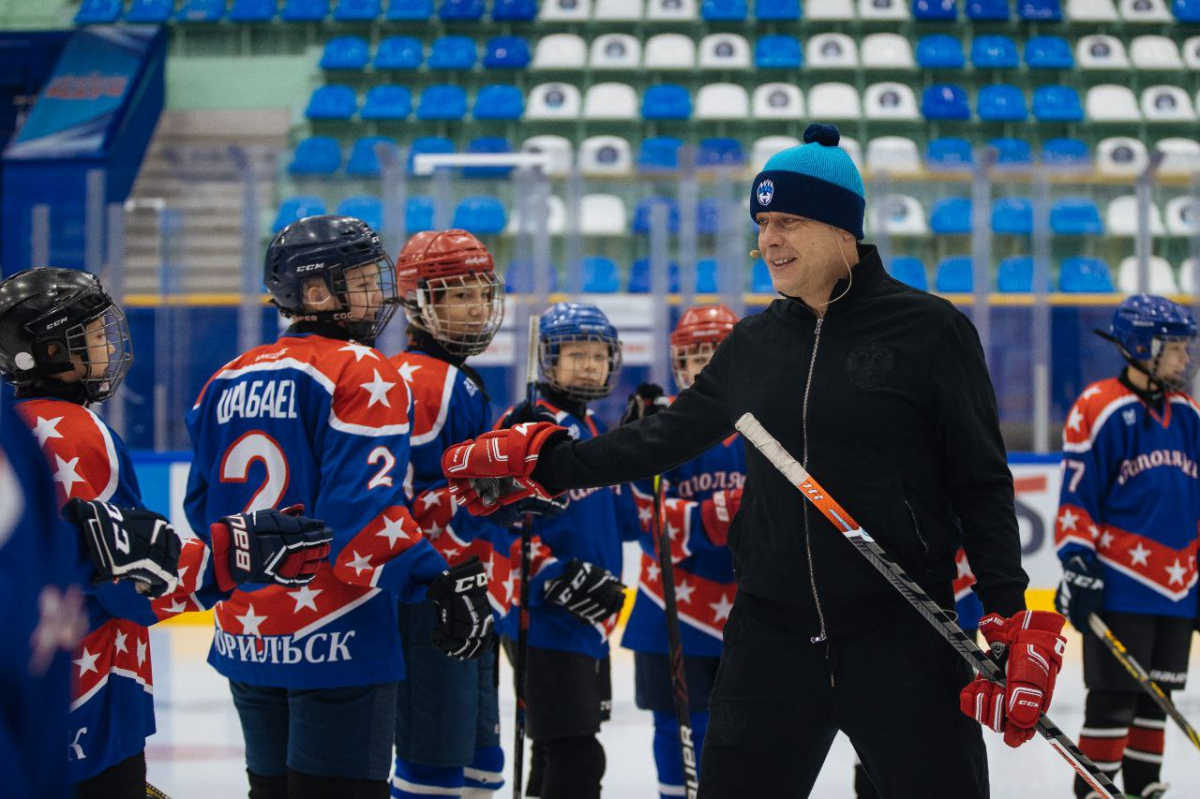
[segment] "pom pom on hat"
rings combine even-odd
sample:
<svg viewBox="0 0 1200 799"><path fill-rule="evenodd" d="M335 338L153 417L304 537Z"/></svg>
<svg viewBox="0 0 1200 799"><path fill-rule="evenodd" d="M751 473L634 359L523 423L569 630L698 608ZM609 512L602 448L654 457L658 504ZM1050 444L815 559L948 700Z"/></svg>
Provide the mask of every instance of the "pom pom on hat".
<svg viewBox="0 0 1200 799"><path fill-rule="evenodd" d="M836 125L817 123L813 123L808 126L804 132L803 137L804 144L815 142L821 145L829 147L833 147L838 146L840 139L840 133Z"/></svg>

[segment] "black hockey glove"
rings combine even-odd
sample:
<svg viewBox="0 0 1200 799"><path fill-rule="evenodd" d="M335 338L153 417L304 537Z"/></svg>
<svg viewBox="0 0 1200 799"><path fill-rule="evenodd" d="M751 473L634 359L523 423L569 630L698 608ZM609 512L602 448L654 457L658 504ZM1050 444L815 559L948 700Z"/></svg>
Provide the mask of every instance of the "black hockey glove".
<svg viewBox="0 0 1200 799"><path fill-rule="evenodd" d="M1103 606L1104 582L1102 566L1093 559L1078 555L1073 555L1063 565L1063 577L1055 595L1055 607L1060 614L1067 617L1072 625L1085 636L1089 634L1088 616L1101 611Z"/></svg>
<svg viewBox="0 0 1200 799"><path fill-rule="evenodd" d="M545 599L564 608L581 621L590 624L600 624L621 610L625 600L625 586L609 572L593 564L576 559L570 559L561 578L546 583L544 594Z"/></svg>
<svg viewBox="0 0 1200 799"><path fill-rule="evenodd" d="M488 517L489 521L506 528L518 528L523 524L527 514L538 520L547 520L555 518L565 512L570 504L569 494L563 494L552 498L546 498L531 496L506 506L502 506Z"/></svg>
<svg viewBox="0 0 1200 799"><path fill-rule="evenodd" d="M498 428L509 428L522 423L550 422L557 423L554 415L534 403L524 400L514 405L504 417Z"/></svg>
<svg viewBox="0 0 1200 799"><path fill-rule="evenodd" d="M622 425L642 419L668 407L670 402L665 395L662 387L651 383L641 383L633 394L629 395L625 411L620 421Z"/></svg>
<svg viewBox="0 0 1200 799"><path fill-rule="evenodd" d="M95 569L92 584L125 579L133 580L139 593L153 597L163 596L175 590L178 580L179 557L182 545L177 535L165 517L144 509L123 508L100 501L84 501L77 498L68 501L62 511L64 518L76 525L81 532L83 541L91 556Z"/></svg>
<svg viewBox="0 0 1200 799"><path fill-rule="evenodd" d="M449 657L458 660L474 659L483 654L491 636L494 622L488 598L488 586L485 568L476 555L443 573L429 584L427 595L434 605L436 614L436 625L432 634L432 643Z"/></svg>
<svg viewBox="0 0 1200 799"><path fill-rule="evenodd" d="M228 592L242 584L260 583L296 586L311 582L319 566L328 556L333 534L323 521L302 516L303 506L296 505L280 511L269 509L225 516L210 526L214 573L219 589Z"/></svg>

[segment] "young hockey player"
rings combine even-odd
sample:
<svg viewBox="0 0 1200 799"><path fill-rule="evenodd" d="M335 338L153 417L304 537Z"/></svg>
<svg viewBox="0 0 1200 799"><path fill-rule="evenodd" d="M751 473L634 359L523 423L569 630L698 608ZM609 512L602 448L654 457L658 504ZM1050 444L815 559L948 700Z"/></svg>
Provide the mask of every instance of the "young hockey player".
<svg viewBox="0 0 1200 799"><path fill-rule="evenodd" d="M164 518L144 510L128 450L121 439L87 406L113 395L131 363L131 344L124 316L93 275L72 269L38 268L21 272L0 283L0 374L16 386L17 412L31 428L51 468L65 515L79 527L98 581L86 589L86 635L78 644L72 693L67 773L78 797L145 797L145 738L155 731L148 626L163 618L210 605L240 582L271 579L264 571L247 580L230 558L231 551L270 543L258 537L258 522L242 517L221 519L213 525L214 554L197 539L182 545ZM280 563L278 571L305 583L303 560L320 556L329 539L311 519L287 519L294 530L295 555ZM283 558L288 549L279 540L266 559ZM262 524L273 527L279 514L263 514ZM235 545L233 525L247 534Z"/></svg>
<svg viewBox="0 0 1200 799"><path fill-rule="evenodd" d="M664 519L670 535L694 749L699 758L708 724L708 704L722 648L722 635L736 591L731 559L725 540L745 476L745 454L741 437L734 435L663 475ZM655 733L653 748L661 797L686 796L686 782L680 753L680 733L671 681L661 568L654 535L652 486L639 483L635 496L643 528L639 539L643 550L638 591L621 645L635 651L635 696L638 707L653 712ZM670 360L675 381L680 391L689 387L738 320L724 305L691 308L682 314L670 338ZM628 422L658 410L662 390L658 386L643 385L631 399Z"/></svg>
<svg viewBox="0 0 1200 799"><path fill-rule="evenodd" d="M1138 295L1122 301L1104 338L1113 341L1127 364L1119 376L1091 384L1071 408L1064 430L1064 469L1055 543L1065 573L1056 599L1060 610L1084 636L1084 677L1087 693L1079 747L1113 778L1121 770L1127 796L1159 798L1167 788L1159 779L1164 752L1165 714L1138 686L1089 628L1087 617L1095 612L1167 694L1184 688L1194 619L1197 613L1197 534L1200 512L1196 441L1200 440L1200 411L1185 390L1192 341L1198 332L1190 311L1162 297ZM1079 798L1088 795L1088 787L1077 778L1074 791Z"/></svg>
<svg viewBox="0 0 1200 799"><path fill-rule="evenodd" d="M410 517L402 487L409 468L410 393L395 367L370 345L395 311L394 269L375 232L361 220L333 215L301 219L279 231L266 252L264 281L281 313L293 322L276 342L255 348L233 360L210 379L187 418L195 450L185 507L194 525L203 518L267 506L301 503L327 522L334 534L331 552L310 585L297 590L272 587L235 594L215 609L216 633L208 661L228 679L244 732L251 798L387 797L398 679L404 675L397 622L397 602L423 599L425 586L439 613L432 640L448 655L467 658L479 655L492 629L483 566L473 559L450 571Z"/></svg>

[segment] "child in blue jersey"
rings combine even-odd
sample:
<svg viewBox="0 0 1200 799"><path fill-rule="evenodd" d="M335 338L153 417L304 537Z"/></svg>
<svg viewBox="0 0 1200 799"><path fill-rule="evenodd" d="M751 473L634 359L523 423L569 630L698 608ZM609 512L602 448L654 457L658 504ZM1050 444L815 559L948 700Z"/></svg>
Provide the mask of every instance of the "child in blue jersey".
<svg viewBox="0 0 1200 799"><path fill-rule="evenodd" d="M1089 385L1072 407L1064 429L1064 471L1056 529L1057 552L1065 570L1056 598L1059 609L1084 636L1084 681L1088 690L1079 747L1112 778L1122 771L1126 796L1159 798L1168 787L1160 781L1166 717L1090 630L1087 617L1095 612L1167 694L1184 688L1193 626L1197 613L1197 532L1200 521L1200 476L1197 471L1200 409L1184 391L1190 358L1188 347L1198 331L1189 310L1161 297L1137 294L1118 306L1105 338L1116 343L1126 365L1119 376ZM1076 796L1090 796L1085 782L1075 779Z"/></svg>
<svg viewBox="0 0 1200 799"><path fill-rule="evenodd" d="M246 743L247 769L253 798L372 797L387 796L398 681L404 674L397 615L398 602L431 598L439 617L426 633L445 654L463 659L480 656L492 628L483 565L473 558L450 571L411 517L403 487L409 470L410 392L394 365L370 345L395 311L394 270L374 231L360 220L336 215L303 218L279 231L266 252L264 281L281 313L293 322L276 342L251 349L218 371L206 385L187 419L195 450L184 508L192 521L266 506L303 504L326 521L334 534L331 549L310 585L294 590L271 586L255 591L238 591L215 607L216 632L208 661L229 680Z"/></svg>

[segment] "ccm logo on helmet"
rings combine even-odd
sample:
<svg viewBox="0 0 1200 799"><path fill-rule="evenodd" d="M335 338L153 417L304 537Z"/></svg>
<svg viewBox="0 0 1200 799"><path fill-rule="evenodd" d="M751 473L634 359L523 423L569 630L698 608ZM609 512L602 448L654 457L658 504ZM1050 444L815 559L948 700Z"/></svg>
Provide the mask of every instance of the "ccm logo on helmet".
<svg viewBox="0 0 1200 799"><path fill-rule="evenodd" d="M49 323L45 326L45 330L49 330L53 329L67 321L67 317L65 316L54 321Z"/></svg>
<svg viewBox="0 0 1200 799"><path fill-rule="evenodd" d="M488 263L489 259L481 256L465 258L463 264L469 266L476 265L480 265Z"/></svg>
<svg viewBox="0 0 1200 799"><path fill-rule="evenodd" d="M296 272L299 273L311 271L323 268L325 267L325 263L323 262L313 264L301 266L296 268Z"/></svg>

